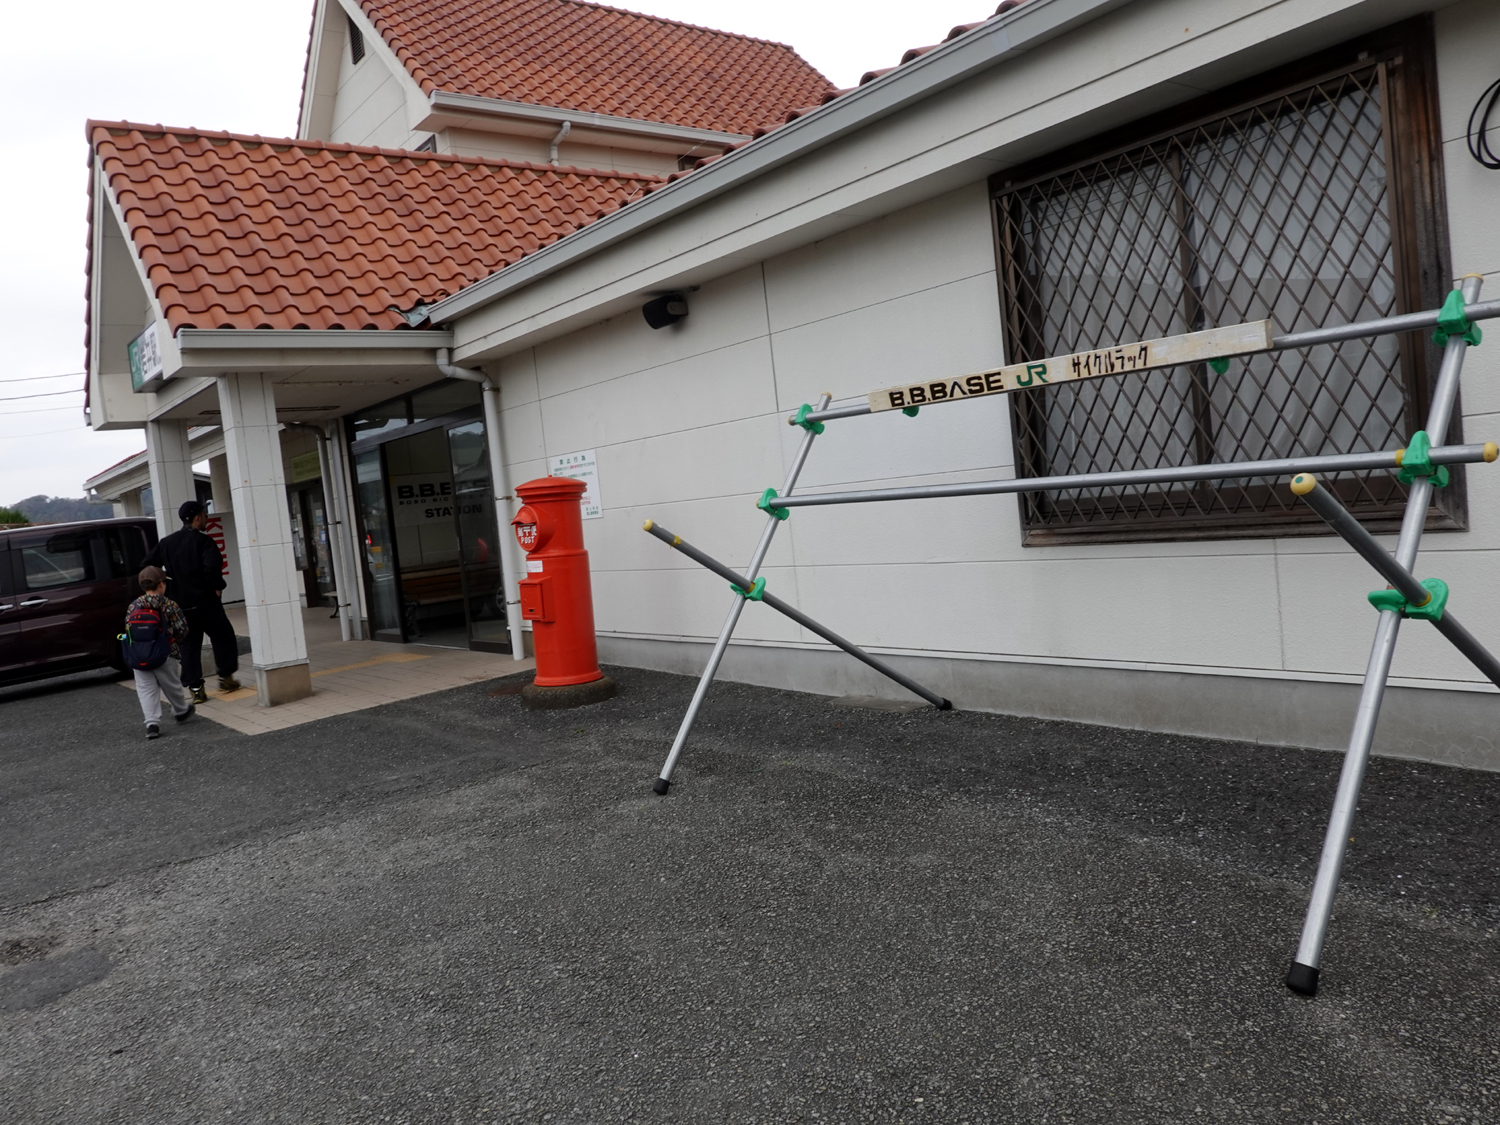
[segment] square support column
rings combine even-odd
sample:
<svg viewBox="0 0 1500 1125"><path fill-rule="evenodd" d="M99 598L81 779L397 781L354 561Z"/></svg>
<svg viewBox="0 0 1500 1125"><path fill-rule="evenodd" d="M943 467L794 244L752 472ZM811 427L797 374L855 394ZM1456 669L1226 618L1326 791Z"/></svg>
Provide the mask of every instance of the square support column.
<svg viewBox="0 0 1500 1125"><path fill-rule="evenodd" d="M218 387L232 505L235 515L256 685L261 706L274 706L311 695L311 687L300 601L301 577L295 566L273 385L266 375L248 373L219 377Z"/></svg>
<svg viewBox="0 0 1500 1125"><path fill-rule="evenodd" d="M177 515L179 506L186 501L196 499L196 488L187 433L187 423L174 420L147 422L146 429L148 463L158 532L163 537L178 530L181 525Z"/></svg>
<svg viewBox="0 0 1500 1125"><path fill-rule="evenodd" d="M212 497L216 515L233 511L233 503L227 454L209 458Z"/></svg>

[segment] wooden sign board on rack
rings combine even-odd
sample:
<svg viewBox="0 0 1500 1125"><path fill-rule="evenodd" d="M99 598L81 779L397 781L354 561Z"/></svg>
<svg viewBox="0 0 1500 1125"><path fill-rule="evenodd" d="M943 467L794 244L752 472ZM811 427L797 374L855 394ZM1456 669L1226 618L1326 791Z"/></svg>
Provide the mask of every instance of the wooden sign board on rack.
<svg viewBox="0 0 1500 1125"><path fill-rule="evenodd" d="M895 410L1004 393L1074 381L1180 365L1272 350L1272 322L1257 321L1149 341L1130 343L1009 366L973 374L882 389L867 395L871 412Z"/></svg>

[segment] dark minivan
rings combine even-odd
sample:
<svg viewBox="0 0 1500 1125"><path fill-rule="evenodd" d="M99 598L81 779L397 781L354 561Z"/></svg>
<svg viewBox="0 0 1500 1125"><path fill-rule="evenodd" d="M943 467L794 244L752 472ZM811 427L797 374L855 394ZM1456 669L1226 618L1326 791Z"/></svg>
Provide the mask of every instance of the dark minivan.
<svg viewBox="0 0 1500 1125"><path fill-rule="evenodd" d="M0 683L12 683L108 666L122 668L118 640L128 605L139 592L136 580L144 558L158 540L153 520L136 518L34 526L0 531Z"/></svg>

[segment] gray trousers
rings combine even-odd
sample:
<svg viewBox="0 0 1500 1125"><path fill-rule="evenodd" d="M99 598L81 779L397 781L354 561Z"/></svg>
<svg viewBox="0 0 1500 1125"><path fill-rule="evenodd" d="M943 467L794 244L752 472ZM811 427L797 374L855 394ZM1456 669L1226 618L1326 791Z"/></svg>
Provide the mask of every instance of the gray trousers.
<svg viewBox="0 0 1500 1125"><path fill-rule="evenodd" d="M146 724L159 724L162 716L161 696L165 695L174 715L182 715L189 709L189 701L180 679L179 662L169 657L160 667L151 670L133 669L135 685Z"/></svg>

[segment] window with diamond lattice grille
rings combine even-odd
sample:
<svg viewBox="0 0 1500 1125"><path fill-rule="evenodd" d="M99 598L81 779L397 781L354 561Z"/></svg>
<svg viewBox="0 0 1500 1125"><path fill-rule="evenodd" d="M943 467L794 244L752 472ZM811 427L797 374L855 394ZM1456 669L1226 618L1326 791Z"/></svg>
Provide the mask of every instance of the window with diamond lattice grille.
<svg viewBox="0 0 1500 1125"><path fill-rule="evenodd" d="M1131 144L1103 146L1000 176L995 198L1008 363L1266 318L1280 334L1437 306L1447 288L1438 158L1423 24L1407 24L1380 51L1356 43L1215 99L1222 108L1205 115L1201 103ZM1399 448L1422 423L1434 356L1414 333L1235 359L1225 375L1199 364L1022 393L1011 398L1018 476L1044 476ZM1139 539L1313 533L1327 530L1279 481L1231 479L1200 484L1039 492L1022 496L1021 515L1029 545L1088 538ZM1395 526L1406 491L1389 473L1344 474L1330 482L1354 512L1374 527ZM1433 517L1434 526L1463 526L1461 481Z"/></svg>

